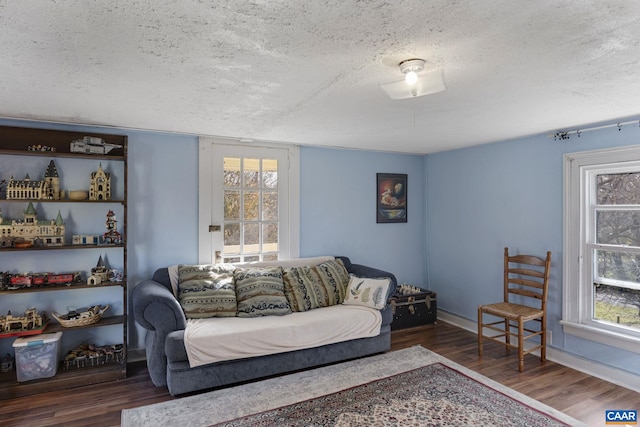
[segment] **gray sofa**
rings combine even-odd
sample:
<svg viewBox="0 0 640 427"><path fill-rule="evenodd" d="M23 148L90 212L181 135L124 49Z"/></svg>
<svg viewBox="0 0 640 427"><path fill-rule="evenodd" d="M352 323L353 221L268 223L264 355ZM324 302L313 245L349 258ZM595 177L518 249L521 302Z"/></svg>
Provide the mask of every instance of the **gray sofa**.
<svg viewBox="0 0 640 427"><path fill-rule="evenodd" d="M374 337L357 339L318 347L270 355L214 363L190 368L186 350L183 342L186 319L182 308L172 291L168 269L162 268L155 272L152 279L141 282L134 288L132 298L135 321L147 330L145 340L147 364L152 381L156 386L167 386L171 395L176 395L243 382L388 351L391 343L391 323L394 317L388 304L382 311L382 325L380 334ZM387 294L387 301L394 292L397 285L396 277L391 273L374 268L351 263L348 257L335 257L341 259L348 272L359 277L379 278L388 276L391 280L391 285Z"/></svg>

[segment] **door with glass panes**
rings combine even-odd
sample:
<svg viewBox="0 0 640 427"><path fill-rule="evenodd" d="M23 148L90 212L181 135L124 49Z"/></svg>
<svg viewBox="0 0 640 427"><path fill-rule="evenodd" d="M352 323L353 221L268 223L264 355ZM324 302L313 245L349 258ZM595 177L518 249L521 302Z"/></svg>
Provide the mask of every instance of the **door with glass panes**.
<svg viewBox="0 0 640 427"><path fill-rule="evenodd" d="M219 144L214 144L212 152L212 213L210 233L212 240L213 262L229 263L276 260L288 257L288 223L289 219L288 198L288 149L257 147L249 147Z"/></svg>

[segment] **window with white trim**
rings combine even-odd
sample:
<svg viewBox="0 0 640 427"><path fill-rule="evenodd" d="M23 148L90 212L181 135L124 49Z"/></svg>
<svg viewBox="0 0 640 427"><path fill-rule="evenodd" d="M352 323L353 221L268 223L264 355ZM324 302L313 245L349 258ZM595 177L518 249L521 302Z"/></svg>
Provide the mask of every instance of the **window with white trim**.
<svg viewBox="0 0 640 427"><path fill-rule="evenodd" d="M565 155L564 238L563 327L566 333L597 342L640 353L640 146L569 154Z"/></svg>

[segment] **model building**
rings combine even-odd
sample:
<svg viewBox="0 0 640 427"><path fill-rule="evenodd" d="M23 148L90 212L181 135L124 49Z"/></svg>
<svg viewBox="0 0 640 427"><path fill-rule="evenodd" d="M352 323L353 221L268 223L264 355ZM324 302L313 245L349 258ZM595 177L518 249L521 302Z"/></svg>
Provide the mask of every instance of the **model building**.
<svg viewBox="0 0 640 427"><path fill-rule="evenodd" d="M1 209L0 212L0 236L4 242L26 241L35 244L40 243L47 246L59 246L64 245L65 225L59 210L56 219L46 220L42 220L38 219L38 214L31 201L24 213L23 221L7 219L3 217Z"/></svg>
<svg viewBox="0 0 640 427"><path fill-rule="evenodd" d="M111 200L111 175L103 170L101 163L99 168L96 172L92 172L91 175L89 193L89 200Z"/></svg>
<svg viewBox="0 0 640 427"><path fill-rule="evenodd" d="M43 180L31 180L28 173L23 180L16 180L12 175L6 187L6 198L9 200L58 200L64 198L64 192L60 187L60 179L54 161L51 160L45 172Z"/></svg>

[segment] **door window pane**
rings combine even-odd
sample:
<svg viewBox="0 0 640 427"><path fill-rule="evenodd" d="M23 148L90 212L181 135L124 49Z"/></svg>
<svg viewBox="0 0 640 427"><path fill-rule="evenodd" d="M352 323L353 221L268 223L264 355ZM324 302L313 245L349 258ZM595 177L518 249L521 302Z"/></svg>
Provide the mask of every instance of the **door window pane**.
<svg viewBox="0 0 640 427"><path fill-rule="evenodd" d="M250 188L255 188L260 186L260 168L260 159L249 159L245 158L244 161L243 175L244 177L244 186Z"/></svg>
<svg viewBox="0 0 640 427"><path fill-rule="evenodd" d="M258 253L260 250L260 229L258 223L244 223L243 227L244 233L243 244L243 253Z"/></svg>
<svg viewBox="0 0 640 427"><path fill-rule="evenodd" d="M244 215L243 219L246 221L255 221L259 219L259 213L260 209L259 202L259 192L255 191L246 191L244 194Z"/></svg>
<svg viewBox="0 0 640 427"><path fill-rule="evenodd" d="M240 253L240 223L225 223L224 232L224 247L223 249L225 254L235 254Z"/></svg>
<svg viewBox="0 0 640 427"><path fill-rule="evenodd" d="M277 192L263 192L262 219L268 221L278 220L278 196Z"/></svg>
<svg viewBox="0 0 640 427"><path fill-rule="evenodd" d="M278 251L278 227L277 223L267 223L263 225L263 252L274 252Z"/></svg>
<svg viewBox="0 0 640 427"><path fill-rule="evenodd" d="M240 220L240 192L235 190L224 190L224 220Z"/></svg>
<svg viewBox="0 0 640 427"><path fill-rule="evenodd" d="M265 158L224 157L224 238L223 259L228 260L240 257L240 261L266 259L264 255L269 254L269 259L278 259L279 243L278 223L279 219L278 170L278 160Z"/></svg>
<svg viewBox="0 0 640 427"><path fill-rule="evenodd" d="M263 159L263 188L277 188L278 184L278 177L277 173L278 161L273 159Z"/></svg>
<svg viewBox="0 0 640 427"><path fill-rule="evenodd" d="M230 157L225 157L223 163L224 187L240 187L241 182L240 177L240 158Z"/></svg>

